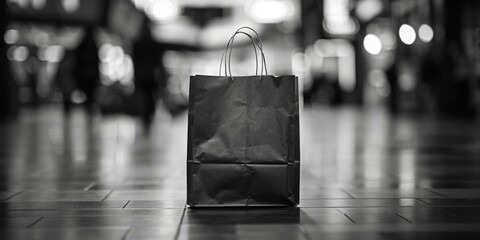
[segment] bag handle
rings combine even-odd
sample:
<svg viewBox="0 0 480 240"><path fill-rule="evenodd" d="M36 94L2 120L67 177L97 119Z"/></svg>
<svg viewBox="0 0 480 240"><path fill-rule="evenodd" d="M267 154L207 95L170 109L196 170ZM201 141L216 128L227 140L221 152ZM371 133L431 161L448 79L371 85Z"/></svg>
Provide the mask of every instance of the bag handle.
<svg viewBox="0 0 480 240"><path fill-rule="evenodd" d="M228 71L230 65L230 61L229 54L231 55L231 50L229 49L233 48L233 39L234 41L236 35L239 34L243 34L247 36L250 40L252 43L255 54L256 66L256 70L255 75L258 75L258 63L257 44L251 35L248 34L242 31L237 31L229 40L222 54L221 63L220 61L219 75L221 75L222 65L223 62L224 64L224 73L226 77L227 75L227 69ZM262 74L263 72L263 64L262 66Z"/></svg>
<svg viewBox="0 0 480 240"><path fill-rule="evenodd" d="M254 46L254 50L256 45L256 48L257 46L259 50L261 55L261 70L260 75L263 75L263 69L265 66L265 71L267 76L268 74L266 64L265 56L264 55L262 46L260 41L258 41L250 35L242 31L237 32L240 33L242 33L248 36L251 40ZM235 39L232 39L232 44L230 45L230 49L228 57L228 65L229 75L232 76L231 67L231 59L233 47L233 40ZM258 66L258 58L256 53L256 74L257 76ZM232 37L235 38L235 37L236 36Z"/></svg>
<svg viewBox="0 0 480 240"><path fill-rule="evenodd" d="M261 55L261 71L260 75L263 75L263 69L265 66L265 74L268 75L268 69L267 71L266 61L260 36L255 30L249 27L241 27L234 33L228 42L222 54L222 57L220 62L219 75L221 75L222 63L224 63L224 72L227 77L227 67L228 69L228 74L233 81L233 77L231 71L231 58L233 47L233 43L235 38L237 34L243 34L250 38L255 52L256 64L256 75L258 75L258 61L257 46L259 50ZM246 32L242 31L243 29L247 29L251 31L255 34L258 39L258 41Z"/></svg>
<svg viewBox="0 0 480 240"><path fill-rule="evenodd" d="M251 41L253 45L256 57L256 75L258 75L258 55L255 47L258 47L262 53L263 59L262 63L265 63L265 59L264 57L263 50L261 47L261 43L258 43L252 36L245 32L239 30L242 30L240 29L235 32L235 33L230 39L227 44L223 52L221 62L220 61L219 75L221 75L222 61L223 63L224 57L225 59L225 76L227 76L227 68L229 71L231 77L230 61L231 63L231 50L233 47L233 42L237 34L243 34L250 38ZM261 74L263 74L263 68L264 66L262 64ZM230 56L227 60L227 55L228 57L230 53ZM228 62L228 67L227 65Z"/></svg>
<svg viewBox="0 0 480 240"><path fill-rule="evenodd" d="M257 31L256 32L253 28L246 26L244 26L237 29L236 33L239 32L240 32L248 36L251 40L255 40L254 42L252 41L252 42L255 48L255 43L258 48L259 48L261 55L262 58L261 59L262 63L261 68L262 66L261 73L262 76L263 72L263 66L265 66L265 71L267 76L268 74L265 56L263 50L262 42L260 36ZM229 62L228 64L230 76L232 76L230 67L231 55L233 48L233 38L234 40L236 34L233 35L232 44L230 50L229 58ZM251 31L255 34L258 39L258 41L254 38L253 38L247 33L243 31L240 30L246 29Z"/></svg>

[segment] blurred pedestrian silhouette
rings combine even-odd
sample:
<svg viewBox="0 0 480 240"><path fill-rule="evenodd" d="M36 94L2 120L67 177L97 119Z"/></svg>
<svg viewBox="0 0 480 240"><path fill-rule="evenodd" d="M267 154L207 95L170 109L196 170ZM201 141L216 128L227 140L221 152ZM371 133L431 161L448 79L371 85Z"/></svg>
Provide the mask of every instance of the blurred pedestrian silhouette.
<svg viewBox="0 0 480 240"><path fill-rule="evenodd" d="M63 59L59 64L58 71L56 79L56 84L62 93L62 97L64 109L65 114L69 114L72 106L72 95L76 88L75 78L74 73L75 61L75 57L71 51L67 50Z"/></svg>
<svg viewBox="0 0 480 240"><path fill-rule="evenodd" d="M94 28L90 26L85 30L85 35L83 39L78 46L76 51L77 65L75 69L75 74L78 88L84 93L86 98L85 103L88 113L92 113L94 105L94 97L95 91L99 83L99 65L98 48L97 44L95 40Z"/></svg>
<svg viewBox="0 0 480 240"><path fill-rule="evenodd" d="M154 116L155 116L156 104L157 99L160 92L159 88L160 86L159 82L162 80L162 74L163 74L161 62L162 51L158 43L154 41L150 32L148 21L144 21L139 36L133 43L133 58L135 77L134 83L135 89L135 95L139 100L140 104L139 113L146 132L148 135Z"/></svg>

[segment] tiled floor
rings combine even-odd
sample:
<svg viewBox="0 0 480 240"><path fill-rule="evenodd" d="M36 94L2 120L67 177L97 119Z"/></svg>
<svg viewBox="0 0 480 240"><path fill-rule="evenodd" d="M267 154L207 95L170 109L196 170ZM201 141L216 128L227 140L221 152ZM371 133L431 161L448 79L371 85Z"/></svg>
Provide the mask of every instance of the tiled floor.
<svg viewBox="0 0 480 240"><path fill-rule="evenodd" d="M172 117L159 110L151 135L145 135L138 121L128 116L97 116L89 120L79 108L67 119L60 111L60 107L50 106L32 110L24 110L17 121L2 121L0 125L0 239L255 239L371 239L480 239L480 123L463 120L404 117L393 117L379 111L348 109L305 109L301 116L302 158L301 187L301 205L297 208L267 208L193 209L185 208L186 114Z"/></svg>

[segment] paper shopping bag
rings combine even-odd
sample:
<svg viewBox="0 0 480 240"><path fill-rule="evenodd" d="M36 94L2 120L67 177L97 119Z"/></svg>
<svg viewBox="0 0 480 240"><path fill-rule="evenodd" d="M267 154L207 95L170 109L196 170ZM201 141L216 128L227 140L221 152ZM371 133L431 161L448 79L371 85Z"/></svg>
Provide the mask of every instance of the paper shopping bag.
<svg viewBox="0 0 480 240"><path fill-rule="evenodd" d="M262 74L253 76L212 76L198 75L190 77L190 90L188 127L187 172L187 204L191 207L238 206L296 206L299 202L299 184L300 162L299 135L298 80L294 75L282 76L262 75L264 66L266 71L266 66L262 47L258 40L248 35L261 54ZM227 46L233 47L231 43L237 34L246 34L241 28L236 32Z"/></svg>

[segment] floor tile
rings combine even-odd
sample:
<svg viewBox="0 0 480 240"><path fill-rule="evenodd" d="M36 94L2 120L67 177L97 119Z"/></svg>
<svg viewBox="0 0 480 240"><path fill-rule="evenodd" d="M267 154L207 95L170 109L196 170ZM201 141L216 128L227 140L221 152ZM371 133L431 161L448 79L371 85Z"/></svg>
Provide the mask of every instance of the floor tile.
<svg viewBox="0 0 480 240"><path fill-rule="evenodd" d="M476 198L478 199L420 199L421 201L433 206L448 206L452 207L457 206L480 206L480 198Z"/></svg>
<svg viewBox="0 0 480 240"><path fill-rule="evenodd" d="M431 190L435 192L439 193L450 198L461 198L465 199L474 198L480 198L480 188L460 188L450 189L452 188L444 189L436 188Z"/></svg>
<svg viewBox="0 0 480 240"><path fill-rule="evenodd" d="M406 232L401 232L399 233L388 233L384 234L385 240L408 240L412 239L433 240L444 240L457 239L474 240L480 238L480 232L470 232L466 233L462 232L449 232L445 233L445 232L440 233L434 232L416 232L412 233Z"/></svg>
<svg viewBox="0 0 480 240"><path fill-rule="evenodd" d="M55 180L50 181L37 181L31 182L27 181L16 184L11 187L12 190L24 191L28 190L33 191L79 191L88 190L89 186L93 186L95 184L90 181L70 182L66 181L59 182Z"/></svg>
<svg viewBox="0 0 480 240"><path fill-rule="evenodd" d="M333 233L318 232L314 233L308 233L309 239L313 239L332 240L349 240L353 239L358 240L385 240L385 238L379 233Z"/></svg>
<svg viewBox="0 0 480 240"><path fill-rule="evenodd" d="M305 214L301 216L301 223L304 224L353 224L354 222L349 218L345 215L341 213L334 213L330 214Z"/></svg>
<svg viewBox="0 0 480 240"><path fill-rule="evenodd" d="M364 224L385 223L408 223L408 221L400 217L394 213L388 212L367 213L363 213L357 212L358 213L348 212L350 213L345 213L349 218L357 224Z"/></svg>
<svg viewBox="0 0 480 240"><path fill-rule="evenodd" d="M471 233L477 240L480 220L480 182L478 178L480 145L480 131L473 131L478 124L467 121L391 116L382 112L360 111L351 109L305 108L302 114L302 135L300 206L295 208L185 208L186 188L186 171L187 113L182 113L174 117L160 109L149 136L142 135L140 122L129 116L101 116L89 121L82 111L73 111L71 119L65 119L59 107L40 108L36 110L25 110L15 122L0 122L0 179L4 180L0 185L0 239L188 239L307 239L361 239L469 239Z"/></svg>
<svg viewBox="0 0 480 240"><path fill-rule="evenodd" d="M240 239L276 239L298 239L302 240L307 239L300 226L301 225L291 224L250 224L246 225L238 225L234 227L236 232L235 236Z"/></svg>
<svg viewBox="0 0 480 240"><path fill-rule="evenodd" d="M337 208L348 207L378 207L401 206L421 206L426 204L415 199L323 199L321 200L302 200L300 203L300 207L308 208L311 207L333 207Z"/></svg>
<svg viewBox="0 0 480 240"><path fill-rule="evenodd" d="M59 228L76 227L74 228L83 227L93 227L116 226L177 226L181 219L181 215L175 216L168 215L166 216L112 216L90 217L46 217L44 218L33 226L35 228Z"/></svg>
<svg viewBox="0 0 480 240"><path fill-rule="evenodd" d="M444 198L446 197L428 190L422 189L412 189L408 190L398 189L345 189L346 193L347 192L356 198Z"/></svg>
<svg viewBox="0 0 480 240"><path fill-rule="evenodd" d="M0 201L7 199L19 193L20 192L11 191L9 192L0 192Z"/></svg>
<svg viewBox="0 0 480 240"><path fill-rule="evenodd" d="M186 200L186 191L173 191L151 190L114 190L107 198L107 200Z"/></svg>
<svg viewBox="0 0 480 240"><path fill-rule="evenodd" d="M186 202L185 200L172 200L152 201L147 200L143 201L138 200L132 200L127 204L125 208L182 208L182 210L185 206Z"/></svg>
<svg viewBox="0 0 480 240"><path fill-rule="evenodd" d="M21 193L13 197L6 200L6 202L53 202L57 201L62 202L71 201L75 202L76 201L85 201L83 202L90 201L95 202L102 201L108 195L110 191L22 191Z"/></svg>
<svg viewBox="0 0 480 240"><path fill-rule="evenodd" d="M352 197L346 193L338 189L322 189L308 188L306 189L302 189L300 194L300 198L301 200L306 199L318 199L331 198L335 199L342 198L351 199Z"/></svg>
<svg viewBox="0 0 480 240"><path fill-rule="evenodd" d="M2 212L2 216L6 216L10 218L29 217L86 217L117 216L121 217L130 216L181 216L183 213L183 209L129 209L101 208L99 209L74 209L52 210L10 210L3 213Z"/></svg>
<svg viewBox="0 0 480 240"><path fill-rule="evenodd" d="M163 182L156 180L158 181L146 181L128 182L112 184L107 184L97 183L93 186L92 186L91 190L161 190L165 189L165 183L161 183Z"/></svg>
<svg viewBox="0 0 480 240"><path fill-rule="evenodd" d="M459 222L472 223L480 223L480 207L448 207L443 210Z"/></svg>
<svg viewBox="0 0 480 240"><path fill-rule="evenodd" d="M131 232L127 235L125 239L138 240L164 239L175 239L177 233L178 227L176 226L154 226L150 227L142 226L137 226L133 227Z"/></svg>
<svg viewBox="0 0 480 240"><path fill-rule="evenodd" d="M122 240L125 235L129 229L129 227L95 227L93 228L63 228L23 229L7 229L9 230L0 229L0 238L3 240L32 239L48 239L52 240L75 239L103 240Z"/></svg>
<svg viewBox="0 0 480 240"><path fill-rule="evenodd" d="M41 219L37 217L33 218L6 218L2 216L0 216L0 227L1 229L16 228L26 228L38 221Z"/></svg>
<svg viewBox="0 0 480 240"><path fill-rule="evenodd" d="M441 208L430 208L428 209L422 209L422 211L399 211L398 214L409 221L413 223L461 223L466 221L461 219L454 216L448 212Z"/></svg>
<svg viewBox="0 0 480 240"><path fill-rule="evenodd" d="M260 208L244 209L240 208L204 209L193 209L191 208L186 210L183 224L192 225L218 225L257 224L300 224L300 216L301 210L298 208Z"/></svg>
<svg viewBox="0 0 480 240"><path fill-rule="evenodd" d="M4 202L0 203L0 209L25 210L41 210L41 209L45 210L66 209L89 209L94 208L92 209L103 208L123 208L129 201L112 201L94 202L88 201L86 202L70 201L68 202Z"/></svg>

